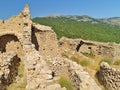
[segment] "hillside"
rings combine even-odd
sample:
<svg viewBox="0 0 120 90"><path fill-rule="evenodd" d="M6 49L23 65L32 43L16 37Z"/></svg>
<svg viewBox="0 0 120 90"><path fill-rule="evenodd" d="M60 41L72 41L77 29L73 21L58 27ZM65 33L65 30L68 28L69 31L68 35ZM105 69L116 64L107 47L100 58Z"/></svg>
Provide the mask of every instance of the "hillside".
<svg viewBox="0 0 120 90"><path fill-rule="evenodd" d="M114 17L110 18L106 18L100 19L102 21L111 25L116 25L120 26L120 17Z"/></svg>
<svg viewBox="0 0 120 90"><path fill-rule="evenodd" d="M41 17L37 17L32 19L33 22L39 23L45 25L51 26L56 33L59 39L60 38L63 36L65 36L69 38L80 38L88 40L98 41L103 42L113 42L120 43L120 28L119 26L111 25L110 24L105 22L105 19L95 19L85 15L79 16L69 16L71 15L66 16L56 15L51 15L53 16Z"/></svg>

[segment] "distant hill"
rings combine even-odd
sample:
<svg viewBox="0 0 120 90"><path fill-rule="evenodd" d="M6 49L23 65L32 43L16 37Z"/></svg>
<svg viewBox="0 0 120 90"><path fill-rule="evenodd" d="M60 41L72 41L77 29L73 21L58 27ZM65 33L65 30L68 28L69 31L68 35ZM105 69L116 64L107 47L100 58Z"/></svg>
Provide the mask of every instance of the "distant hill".
<svg viewBox="0 0 120 90"><path fill-rule="evenodd" d="M107 23L111 25L116 25L120 26L120 17L111 17L113 18L108 18L98 19L101 20L103 22Z"/></svg>
<svg viewBox="0 0 120 90"><path fill-rule="evenodd" d="M73 15L65 15L67 16L59 15L50 15L52 16L42 17L37 17L32 19L33 21L34 22L39 23L45 25L51 26L56 33L59 39L60 38L63 36L65 36L69 38L80 38L88 40L98 41L103 42L113 42L120 43L120 27L119 25L120 21L119 23L120 18L113 18L97 19L90 17L86 15L79 16L75 15L71 16Z"/></svg>

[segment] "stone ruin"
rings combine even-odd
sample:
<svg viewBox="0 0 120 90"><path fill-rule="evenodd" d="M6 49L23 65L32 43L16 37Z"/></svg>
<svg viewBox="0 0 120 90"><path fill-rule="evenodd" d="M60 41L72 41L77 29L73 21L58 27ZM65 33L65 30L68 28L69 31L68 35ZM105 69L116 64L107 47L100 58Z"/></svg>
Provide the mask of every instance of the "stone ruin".
<svg viewBox="0 0 120 90"><path fill-rule="evenodd" d="M96 56L100 56L100 57L109 59L113 61L116 60L120 60L120 46L119 44L111 43L104 43L92 41L89 41L81 39L71 39L64 37L59 40L59 48L61 49L61 53L68 52L74 53L72 54L76 53L76 52L80 54L82 53L86 53L90 54L91 50L93 50L93 55ZM103 85L105 88L105 90L120 90L120 73L119 66L117 67L114 66L110 67L110 65L108 63L104 62L103 61L100 65L100 69L101 70L97 71L96 76L101 85ZM90 58L87 58L88 59L90 60ZM116 67L114 68L111 67ZM85 59L86 57L87 57L86 55Z"/></svg>
<svg viewBox="0 0 120 90"><path fill-rule="evenodd" d="M68 59L60 57L60 53L58 49L58 40L57 40L55 32L50 27L34 23L32 21L30 18L30 13L28 4L24 9L19 15L11 17L9 20L0 20L0 90L6 90L8 85L9 87L13 82L20 83L20 80L21 82L23 76L26 77L26 81L25 79L26 84L24 89L27 90L66 90L66 88L65 87L61 87L59 83L56 82L57 78L57 76L61 76L64 75L64 71L68 71L65 73L69 73L67 75L70 79L72 83L72 84L75 88L75 90L101 90L101 89L96 83L92 77L85 71L83 67L74 62L73 62ZM23 69L22 73L20 73L19 68L22 65Z"/></svg>
<svg viewBox="0 0 120 90"><path fill-rule="evenodd" d="M66 48L66 50L72 49L70 50L75 51L76 49L76 52L82 53L86 53L90 54L91 50L92 51L94 56L98 56L98 55L108 59L115 60L120 60L120 44L112 43L108 43L110 42L106 43L91 41L89 41L81 39L71 39L64 37L60 39L59 42L60 45L59 46L62 52L66 51L65 50L64 48Z"/></svg>
<svg viewBox="0 0 120 90"><path fill-rule="evenodd" d="M100 66L100 69L97 73L98 80L102 83L101 84L105 86L107 90L120 90L120 71L114 68L111 68L106 62L102 62Z"/></svg>

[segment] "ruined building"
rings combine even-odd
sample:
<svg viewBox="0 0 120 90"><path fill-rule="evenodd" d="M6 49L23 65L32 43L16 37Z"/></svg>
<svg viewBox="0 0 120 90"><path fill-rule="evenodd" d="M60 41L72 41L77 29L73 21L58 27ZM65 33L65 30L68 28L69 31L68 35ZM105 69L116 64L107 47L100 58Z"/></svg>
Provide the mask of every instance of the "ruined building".
<svg viewBox="0 0 120 90"><path fill-rule="evenodd" d="M72 84L75 88L75 90L101 90L99 86L96 83L90 76L83 68L83 67L74 62L71 61L65 58L60 57L59 51L58 48L58 43L55 32L51 29L51 27L46 26L37 24L32 22L30 18L30 14L29 7L28 4L24 9L19 15L11 17L9 20L0 20L0 90L5 90L13 84L16 83L21 84L21 81L24 86L16 86L18 87L14 90L65 90L67 89L65 87L61 87L59 83L55 82L57 80L55 76L60 76L60 72L64 71L66 70L68 74L67 74L71 80ZM18 89L19 87L24 88L22 89Z"/></svg>
<svg viewBox="0 0 120 90"><path fill-rule="evenodd" d="M59 46L59 47L65 49L63 48L70 49L73 51L75 50L80 53L86 53L90 54L92 51L92 53L94 56L98 56L98 55L106 58L112 60L120 60L120 44L112 43L108 43L110 42L106 43L93 41L91 41L80 39L71 39L64 37L63 38L62 37L60 41L59 39L59 43L61 43ZM62 52L64 51L63 49Z"/></svg>

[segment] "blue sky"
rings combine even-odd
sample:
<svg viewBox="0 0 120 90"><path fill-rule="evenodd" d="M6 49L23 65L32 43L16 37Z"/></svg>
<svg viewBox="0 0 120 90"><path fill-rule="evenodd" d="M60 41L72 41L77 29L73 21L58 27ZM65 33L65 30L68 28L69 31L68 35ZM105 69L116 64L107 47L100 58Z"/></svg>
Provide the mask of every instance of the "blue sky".
<svg viewBox="0 0 120 90"><path fill-rule="evenodd" d="M15 15L17 14L24 8L25 4L29 4L30 5L31 13L31 17L46 16L53 14L68 15L88 15L92 17L98 18L107 17L120 17L120 0L1 0L0 3L0 19L6 19L13 15Z"/></svg>

